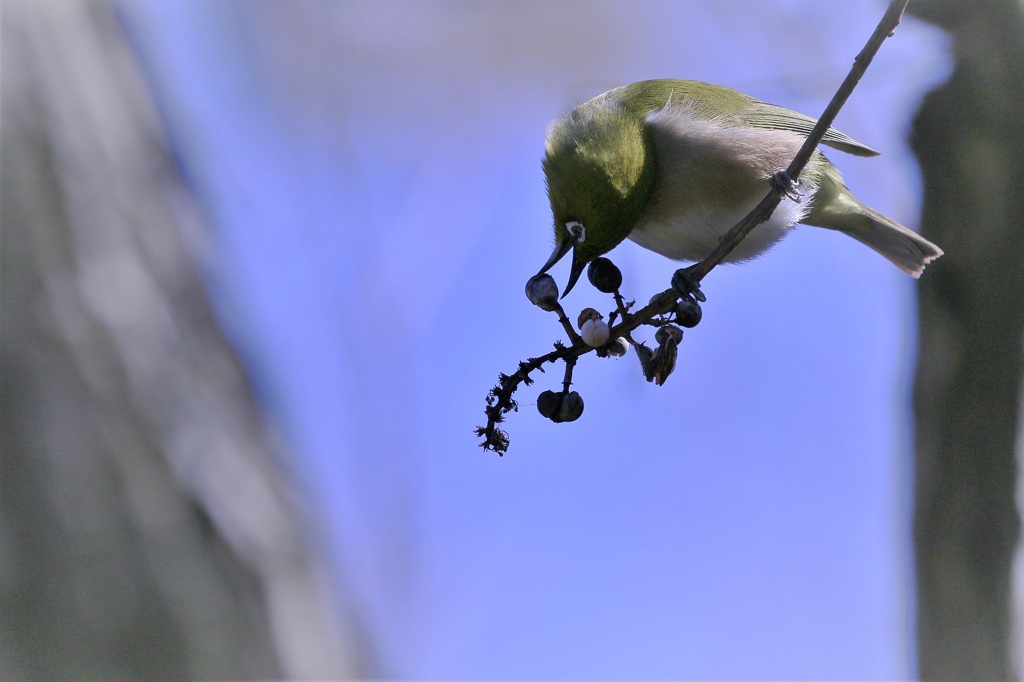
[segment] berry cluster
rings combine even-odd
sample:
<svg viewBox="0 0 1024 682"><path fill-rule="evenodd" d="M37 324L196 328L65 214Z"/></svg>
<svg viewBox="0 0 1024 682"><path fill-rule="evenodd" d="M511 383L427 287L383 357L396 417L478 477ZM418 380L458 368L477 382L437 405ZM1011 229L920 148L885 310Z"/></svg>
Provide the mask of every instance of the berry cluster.
<svg viewBox="0 0 1024 682"><path fill-rule="evenodd" d="M554 352L521 363L518 371L511 375L500 374L498 385L487 396L488 425L476 431L484 440L482 447L503 453L508 447L508 436L497 427L507 413L518 409L518 404L511 397L519 383L532 384L529 374L548 362L565 361L565 371L561 391L545 390L538 395L537 408L541 415L555 422L576 421L583 413L584 401L577 391L570 391L575 363L581 355L593 351L600 357L623 357L631 347L636 351L645 379L661 386L675 368L684 327L691 328L700 322L702 316L700 286L687 282L683 291L676 287L653 297L647 307L635 313L630 312L635 303L625 301L619 291L622 285L622 272L608 258L600 257L590 263L587 273L588 280L598 290L613 296L616 308L606 316L591 307L580 312L573 327L560 302L558 286L550 275L538 274L528 280L525 289L527 299L543 310L556 313L571 342L569 347L556 341ZM655 347L634 341L631 334L641 325L656 326Z"/></svg>

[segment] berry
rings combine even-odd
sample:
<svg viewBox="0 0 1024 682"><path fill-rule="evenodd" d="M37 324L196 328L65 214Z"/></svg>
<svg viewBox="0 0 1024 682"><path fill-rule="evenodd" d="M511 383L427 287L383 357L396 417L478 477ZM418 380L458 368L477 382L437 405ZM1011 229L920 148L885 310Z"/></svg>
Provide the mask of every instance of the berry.
<svg viewBox="0 0 1024 682"><path fill-rule="evenodd" d="M542 273L531 277L526 284L525 292L529 300L535 305L546 311L555 311L558 307L558 287L554 279L546 273Z"/></svg>
<svg viewBox="0 0 1024 682"><path fill-rule="evenodd" d="M582 331L583 326L589 319L594 321L602 319L602 315L594 308L585 308L579 313L577 320L577 327Z"/></svg>
<svg viewBox="0 0 1024 682"><path fill-rule="evenodd" d="M629 342L623 337L619 337L608 344L607 349L609 354L615 357L622 357L627 353L630 346Z"/></svg>
<svg viewBox="0 0 1024 682"><path fill-rule="evenodd" d="M693 328L702 320L702 309L699 303L689 297L685 297L677 303L675 310L675 321L682 326L688 328Z"/></svg>
<svg viewBox="0 0 1024 682"><path fill-rule="evenodd" d="M541 415L549 419L555 420L560 407L562 394L554 392L550 390L546 390L538 395L537 402L537 408Z"/></svg>
<svg viewBox="0 0 1024 682"><path fill-rule="evenodd" d="M563 394L562 400L558 415L557 422L571 422L576 420L582 415L584 408L584 403L582 397L574 391L567 394Z"/></svg>
<svg viewBox="0 0 1024 682"><path fill-rule="evenodd" d="M541 415L556 423L576 421L582 414L584 405L581 396L575 391L568 393L564 392L556 393L546 389L538 396L537 407Z"/></svg>
<svg viewBox="0 0 1024 682"><path fill-rule="evenodd" d="M607 343L610 337L610 329L607 323L600 319L595 320L589 319L584 321L581 327L581 335L585 343L592 347L599 347Z"/></svg>
<svg viewBox="0 0 1024 682"><path fill-rule="evenodd" d="M622 274L618 267L608 259L604 257L598 257L591 262L588 268L587 275L590 282L595 288L604 293L614 293L619 289L622 283Z"/></svg>
<svg viewBox="0 0 1024 682"><path fill-rule="evenodd" d="M655 339L659 346L665 346L670 338L677 344L681 342L683 335L682 329L673 325L664 325L658 329L655 335Z"/></svg>

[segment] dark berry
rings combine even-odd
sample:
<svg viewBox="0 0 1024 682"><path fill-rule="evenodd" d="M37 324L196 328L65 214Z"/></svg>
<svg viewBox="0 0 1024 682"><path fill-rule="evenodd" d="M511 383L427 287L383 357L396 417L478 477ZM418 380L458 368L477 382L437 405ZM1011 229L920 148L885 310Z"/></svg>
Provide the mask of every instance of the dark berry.
<svg viewBox="0 0 1024 682"><path fill-rule="evenodd" d="M558 413L561 402L561 398L562 394L554 392L550 390L545 390L538 395L537 402L537 408L541 415L549 419L555 420Z"/></svg>
<svg viewBox="0 0 1024 682"><path fill-rule="evenodd" d="M582 415L584 408L584 403L582 397L574 391L567 394L563 394L561 404L558 415L558 418L554 421L563 422L571 422L576 420Z"/></svg>
<svg viewBox="0 0 1024 682"><path fill-rule="evenodd" d="M693 328L702 320L702 309L699 303L688 297L683 297L677 304L675 310L675 321L682 326L688 328Z"/></svg>
<svg viewBox="0 0 1024 682"><path fill-rule="evenodd" d="M681 342L683 335L682 329L673 325L664 325L658 329L655 335L655 339L659 346L664 346L670 338L677 344Z"/></svg>
<svg viewBox="0 0 1024 682"><path fill-rule="evenodd" d="M526 284L525 291L528 298L533 304L547 311L555 311L558 307L558 287L554 279L546 273L542 273L531 277Z"/></svg>
<svg viewBox="0 0 1024 682"><path fill-rule="evenodd" d="M546 389L538 396L537 407L541 415L557 423L574 421L580 417L583 411L583 401L580 395L575 391L568 393L562 392L556 393Z"/></svg>
<svg viewBox="0 0 1024 682"><path fill-rule="evenodd" d="M588 268L587 275L590 282L595 288L604 293L614 293L619 289L622 283L622 274L618 267L608 259L604 257L598 257L591 262Z"/></svg>
<svg viewBox="0 0 1024 682"><path fill-rule="evenodd" d="M582 329L583 325L588 321L594 321L602 319L602 316L596 309L587 307L583 309L578 316L577 321L577 328Z"/></svg>

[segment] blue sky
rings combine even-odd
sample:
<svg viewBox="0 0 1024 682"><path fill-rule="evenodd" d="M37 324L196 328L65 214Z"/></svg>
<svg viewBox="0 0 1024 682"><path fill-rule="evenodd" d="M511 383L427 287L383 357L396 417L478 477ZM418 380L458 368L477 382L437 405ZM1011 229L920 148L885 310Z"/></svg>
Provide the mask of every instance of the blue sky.
<svg viewBox="0 0 1024 682"><path fill-rule="evenodd" d="M402 678L892 679L912 675L909 380L914 348L914 282L868 249L837 233L802 226L757 262L716 269L705 281L704 321L683 339L677 372L660 388L644 382L633 353L621 359L583 358L574 377L587 408L579 422L555 425L535 413L536 394L561 382L558 368L517 394L521 407L506 423L513 443L505 458L480 450L472 429L483 422L484 397L497 378L563 335L554 317L528 304L522 286L550 254L551 228L540 165L546 124L573 104L615 86L650 77L683 77L718 82L812 115L821 111L878 20L886 3L717 0L682 2L210 2L157 0L121 6L184 170L200 197L212 238L201 260L222 321L249 363L270 418L291 447L290 462L316 540L325 546L338 586L365 615L388 673ZM905 140L914 105L949 69L939 35L908 19L883 49L836 123L844 132L885 153L874 160L829 153L861 200L916 228L919 177ZM624 294L642 301L665 287L676 265L627 242L611 253L625 276ZM584 282L566 300L572 318L583 307L609 305ZM567 262L553 273L564 284Z"/></svg>

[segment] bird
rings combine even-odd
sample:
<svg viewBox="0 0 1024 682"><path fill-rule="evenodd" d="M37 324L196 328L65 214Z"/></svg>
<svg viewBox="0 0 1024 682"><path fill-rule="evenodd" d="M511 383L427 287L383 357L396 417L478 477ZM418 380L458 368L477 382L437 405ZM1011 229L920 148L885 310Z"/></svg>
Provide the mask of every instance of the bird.
<svg viewBox="0 0 1024 682"><path fill-rule="evenodd" d="M727 232L758 204L794 157L816 124L814 119L731 88L693 80L657 79L637 82L612 89L576 107L549 125L542 164L554 225L554 251L538 274L545 273L572 250L570 275L563 297L573 288L587 264L610 251L626 239L675 261L700 261L712 251ZM788 191L769 220L755 227L723 261L745 262L764 254L799 223L840 231L870 247L915 279L920 276L926 264L944 254L938 246L856 199L839 172L820 150L815 150L792 191ZM830 127L821 143L855 156L877 156L879 152Z"/></svg>

